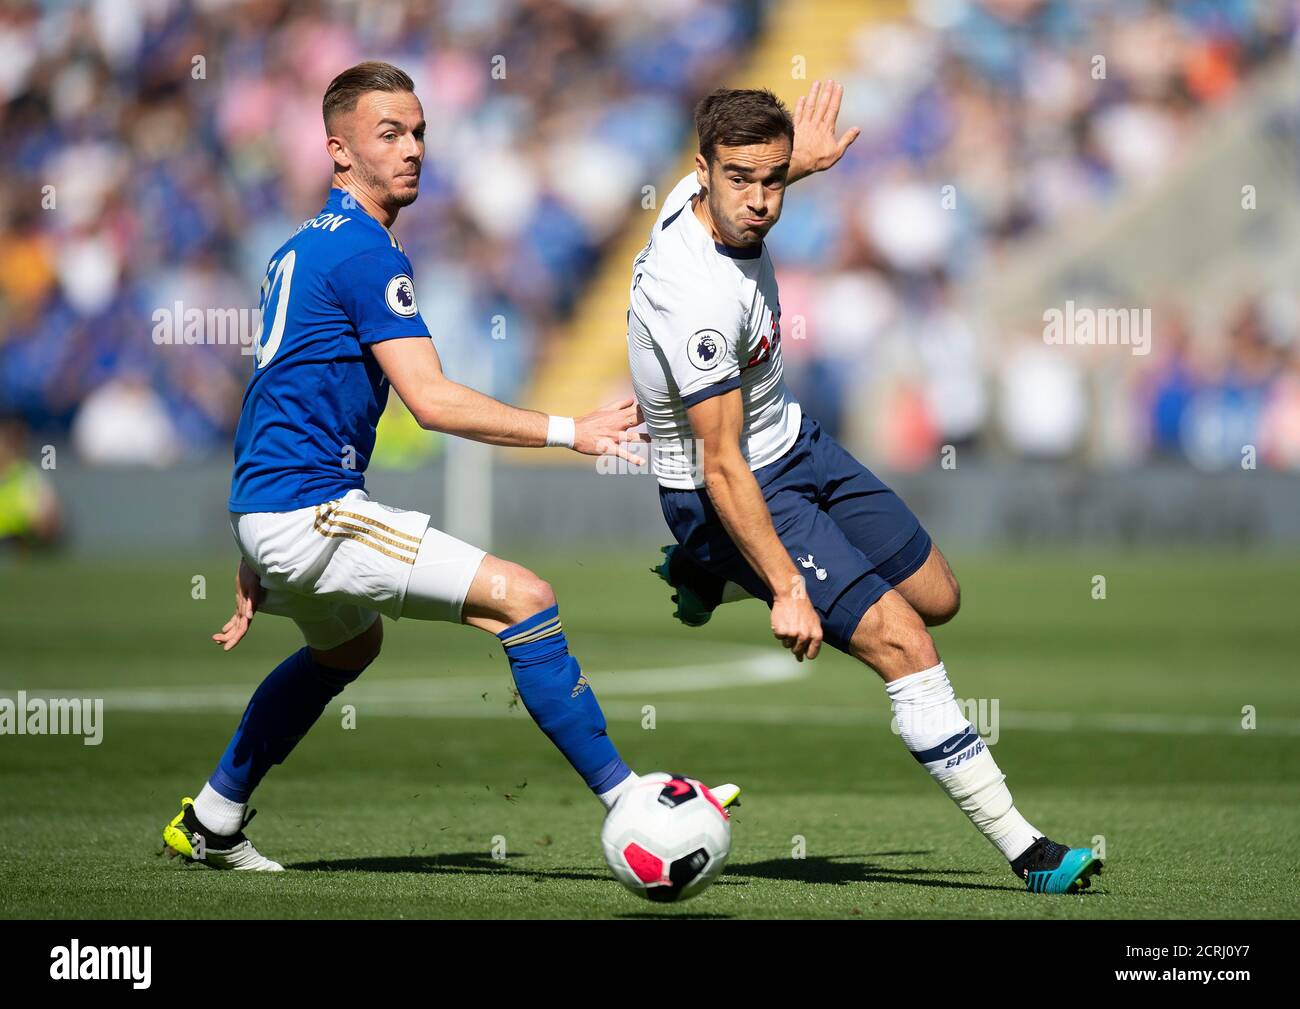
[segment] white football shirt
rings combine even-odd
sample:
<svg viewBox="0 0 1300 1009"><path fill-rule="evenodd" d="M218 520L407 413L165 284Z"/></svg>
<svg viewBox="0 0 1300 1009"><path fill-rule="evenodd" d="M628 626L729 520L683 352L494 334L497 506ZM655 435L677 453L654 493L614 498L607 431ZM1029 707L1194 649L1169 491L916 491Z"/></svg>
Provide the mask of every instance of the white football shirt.
<svg viewBox="0 0 1300 1009"><path fill-rule="evenodd" d="M764 244L744 251L717 244L693 211L691 199L699 190L694 172L675 185L653 227L650 240L634 262L628 318L628 351L634 392L644 414L651 439L651 468L662 486L681 490L704 486L687 409L703 400L738 388L741 392L744 416L740 447L753 471L784 456L799 435L801 408L785 388L782 372L779 299L773 266Z"/></svg>

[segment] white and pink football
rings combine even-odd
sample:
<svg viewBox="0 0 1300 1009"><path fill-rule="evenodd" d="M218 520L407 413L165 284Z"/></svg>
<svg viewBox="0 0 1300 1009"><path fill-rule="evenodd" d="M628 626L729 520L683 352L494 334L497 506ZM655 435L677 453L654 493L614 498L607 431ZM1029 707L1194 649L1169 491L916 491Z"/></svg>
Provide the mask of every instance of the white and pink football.
<svg viewBox="0 0 1300 1009"><path fill-rule="evenodd" d="M731 840L730 819L725 809L700 781L678 774L657 772L643 776L619 798L606 817L601 837L606 860L616 878L632 892L654 902L677 902L691 898L706 889L719 875L727 862Z"/></svg>

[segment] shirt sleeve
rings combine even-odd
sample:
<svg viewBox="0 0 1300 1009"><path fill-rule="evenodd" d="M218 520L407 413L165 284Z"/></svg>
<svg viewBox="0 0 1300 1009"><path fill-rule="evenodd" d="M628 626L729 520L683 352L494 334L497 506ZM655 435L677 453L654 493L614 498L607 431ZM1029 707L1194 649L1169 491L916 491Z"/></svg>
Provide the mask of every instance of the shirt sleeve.
<svg viewBox="0 0 1300 1009"><path fill-rule="evenodd" d="M411 265L406 255L395 247L381 247L362 252L339 263L330 274L330 284L362 344L371 344L394 338L431 336L429 331L417 308Z"/></svg>
<svg viewBox="0 0 1300 1009"><path fill-rule="evenodd" d="M711 397L739 388L741 384L738 348L742 327L738 306L728 306L719 299L695 304L680 311L659 311L657 320L658 340L666 358L683 405L688 408Z"/></svg>

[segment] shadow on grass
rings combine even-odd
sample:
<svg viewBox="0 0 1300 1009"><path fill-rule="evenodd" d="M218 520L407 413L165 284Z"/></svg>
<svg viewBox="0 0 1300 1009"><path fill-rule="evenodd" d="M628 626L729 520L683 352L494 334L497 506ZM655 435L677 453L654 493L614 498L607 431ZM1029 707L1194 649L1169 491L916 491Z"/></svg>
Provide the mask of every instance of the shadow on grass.
<svg viewBox="0 0 1300 1009"><path fill-rule="evenodd" d="M458 852L426 855L370 857L294 863L285 867L302 871L335 872L426 873L453 875L488 875L522 877L540 881L559 880L602 881L616 888L617 882L607 873L538 869L529 869L519 865L510 865L511 861L527 857L520 854L508 854L501 860L479 852ZM618 915L624 918L667 918L730 919L731 915L704 913L659 913L648 911ZM714 885L745 885L724 879Z"/></svg>
<svg viewBox="0 0 1300 1009"><path fill-rule="evenodd" d="M928 855L929 851L899 851L872 853L842 854L797 858L781 858L728 866L725 875L734 879L761 879L835 885L846 885L862 883L881 883L953 889L1017 892L1023 888L1011 884L1003 885L969 882L947 877L978 876L983 873L971 870L884 866L870 860L885 857Z"/></svg>
<svg viewBox="0 0 1300 1009"><path fill-rule="evenodd" d="M325 860L293 863L285 867L305 871L330 872L430 873L456 875L502 875L525 876L537 879L577 880L609 880L609 875L601 873L560 870L532 869L510 863L526 856L510 853L500 860L482 852L456 852L424 855L386 856Z"/></svg>
<svg viewBox="0 0 1300 1009"><path fill-rule="evenodd" d="M930 851L892 851L774 859L729 865L713 886L724 890L734 886L744 887L757 880L785 881L825 885L884 884L947 889L1018 893L1024 888L1010 881L1006 885L974 882L960 878L983 875L976 870L906 867L893 867L881 864L876 859L930 855ZM418 855L368 857L293 863L288 868L304 871L335 872L425 873L451 875L490 875L524 877L539 881L614 881L604 872L556 869L527 868L517 861L528 856L508 853L502 860L477 851ZM634 918L729 918L723 914L659 912L649 911L619 915Z"/></svg>
<svg viewBox="0 0 1300 1009"><path fill-rule="evenodd" d="M614 916L620 919L643 920L662 920L677 919L700 920L732 920L733 915L714 913L665 913L642 912L638 913L625 913Z"/></svg>

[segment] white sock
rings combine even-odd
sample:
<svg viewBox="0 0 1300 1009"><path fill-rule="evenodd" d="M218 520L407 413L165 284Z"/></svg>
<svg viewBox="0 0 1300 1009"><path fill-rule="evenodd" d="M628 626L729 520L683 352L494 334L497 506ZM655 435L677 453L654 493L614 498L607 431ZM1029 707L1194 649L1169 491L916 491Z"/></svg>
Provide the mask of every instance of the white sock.
<svg viewBox="0 0 1300 1009"><path fill-rule="evenodd" d="M630 772L628 776L607 791L598 794L597 796L607 810L611 808L624 791L636 784L640 780L638 775L634 772Z"/></svg>
<svg viewBox="0 0 1300 1009"><path fill-rule="evenodd" d="M195 814L203 825L210 830L220 835L228 835L236 833L241 829L247 807L246 803L235 802L223 796L212 788L210 784L205 783L194 803Z"/></svg>
<svg viewBox="0 0 1300 1009"><path fill-rule="evenodd" d="M1016 809L1002 775L988 748L962 713L946 674L943 663L885 684L904 744L980 830L1009 861L1022 854L1040 835Z"/></svg>

